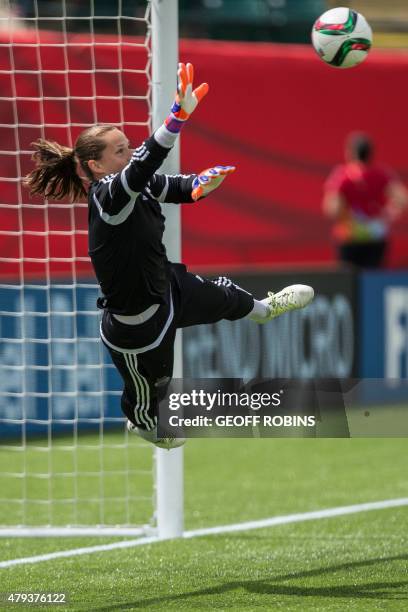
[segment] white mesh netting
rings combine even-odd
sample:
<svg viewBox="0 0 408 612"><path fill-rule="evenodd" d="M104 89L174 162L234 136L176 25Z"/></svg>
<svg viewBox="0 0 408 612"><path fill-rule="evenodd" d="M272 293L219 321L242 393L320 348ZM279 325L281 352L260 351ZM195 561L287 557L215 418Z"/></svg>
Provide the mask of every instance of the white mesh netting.
<svg viewBox="0 0 408 612"><path fill-rule="evenodd" d="M31 143L41 136L71 146L81 130L96 123L116 123L135 144L140 143L150 130L151 108L151 41L150 2L115 1L25 1L0 3L0 231L0 444L0 525L15 526L138 525L149 523L153 514L152 451L126 435L120 410L120 383L98 338L99 314L96 308L97 289L87 253L87 203L71 204L30 198L20 179L31 169Z"/></svg>

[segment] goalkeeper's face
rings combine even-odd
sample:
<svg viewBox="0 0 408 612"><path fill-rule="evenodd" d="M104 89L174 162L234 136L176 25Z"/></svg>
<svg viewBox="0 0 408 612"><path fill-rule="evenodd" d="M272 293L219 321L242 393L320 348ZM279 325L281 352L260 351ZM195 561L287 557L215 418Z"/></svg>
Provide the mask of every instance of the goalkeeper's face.
<svg viewBox="0 0 408 612"><path fill-rule="evenodd" d="M88 164L95 178L98 179L106 175L119 172L125 168L130 161L133 151L127 138L124 133L117 129L105 133L103 139L106 145L99 160L90 160Z"/></svg>

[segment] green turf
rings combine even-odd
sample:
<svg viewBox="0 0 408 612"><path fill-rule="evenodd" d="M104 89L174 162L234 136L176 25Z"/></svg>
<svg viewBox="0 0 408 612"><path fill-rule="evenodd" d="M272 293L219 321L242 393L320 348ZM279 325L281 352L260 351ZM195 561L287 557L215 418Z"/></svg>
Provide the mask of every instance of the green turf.
<svg viewBox="0 0 408 612"><path fill-rule="evenodd" d="M145 609L204 610L273 610L283 608L291 610L406 610L408 605L407 539L408 529L408 508L404 507L288 525L240 533L166 542L120 551L113 551L0 570L1 591L21 590L66 591L71 599L69 605L58 608L69 610L120 610ZM301 512L340 505L407 496L406 471L406 439L331 439L285 440L273 439L189 440L185 450L186 529L239 522L295 512ZM106 542L114 539L56 539L0 540L0 559L8 559ZM120 442L120 437L113 436L111 442Z"/></svg>

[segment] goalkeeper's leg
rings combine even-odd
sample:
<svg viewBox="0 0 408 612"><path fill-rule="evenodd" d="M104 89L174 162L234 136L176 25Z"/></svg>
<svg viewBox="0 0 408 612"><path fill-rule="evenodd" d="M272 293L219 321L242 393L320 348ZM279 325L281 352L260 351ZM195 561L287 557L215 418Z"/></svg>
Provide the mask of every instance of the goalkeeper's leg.
<svg viewBox="0 0 408 612"><path fill-rule="evenodd" d="M142 324L128 325L118 321L110 313L105 312L102 319L101 336L114 364L122 379L124 387L121 399L121 408L128 420L128 430L137 434L146 440L160 447L170 449L181 445L185 442L179 435L176 440L175 432L159 436L157 430L158 405L165 396L173 371L174 342L176 330L173 313L173 302L169 291L170 302L161 306L152 317Z"/></svg>
<svg viewBox="0 0 408 612"><path fill-rule="evenodd" d="M286 312L307 306L313 298L314 292L312 288L306 285L292 285L276 293L269 292L268 297L262 300L257 300L248 292L226 277L221 276L214 280L210 280L187 272L184 266L179 265L173 266L173 271L180 289L181 303L178 323L178 327L184 327L200 324L213 323L223 319L234 320L247 317L258 323L264 323Z"/></svg>
<svg viewBox="0 0 408 612"><path fill-rule="evenodd" d="M161 448L170 449L183 445L186 440L178 434L177 438L174 432L167 435L158 435L158 407L161 400L165 397L171 377L173 362L173 346L166 347L166 343L154 351L148 351L144 354L120 353L108 348L114 363L124 382L124 387L121 399L121 407L128 420L127 425L128 431L133 433ZM157 373L164 374L166 371L167 375L159 377Z"/></svg>

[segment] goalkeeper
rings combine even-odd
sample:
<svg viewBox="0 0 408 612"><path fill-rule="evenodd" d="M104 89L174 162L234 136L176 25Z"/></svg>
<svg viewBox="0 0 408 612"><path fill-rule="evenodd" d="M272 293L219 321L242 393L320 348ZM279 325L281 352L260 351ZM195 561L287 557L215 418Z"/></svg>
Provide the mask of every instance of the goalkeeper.
<svg viewBox="0 0 408 612"><path fill-rule="evenodd" d="M232 166L217 165L198 174L168 176L157 172L190 116L209 90L206 82L193 90L193 65L179 64L177 94L170 113L162 125L143 144L133 151L125 134L113 125L96 125L85 130L80 134L73 149L42 139L33 144L35 167L24 180L31 193L55 199L69 198L73 201L88 197L89 253L102 294L96 302L103 313L100 331L102 340L123 380L124 388L121 400L121 407L128 420L128 428L156 445L171 448L181 445L185 440L157 437L157 404L164 396L172 375L174 343L177 328L215 322L223 319L234 320L247 317L261 324L287 311L306 306L313 299L313 288L303 285L292 285L259 301L224 276L211 281L188 272L184 264L169 263L162 240L165 220L159 203L192 203L202 199L219 186L236 169ZM79 173L87 175L88 186Z"/></svg>

